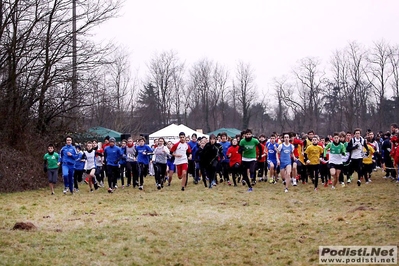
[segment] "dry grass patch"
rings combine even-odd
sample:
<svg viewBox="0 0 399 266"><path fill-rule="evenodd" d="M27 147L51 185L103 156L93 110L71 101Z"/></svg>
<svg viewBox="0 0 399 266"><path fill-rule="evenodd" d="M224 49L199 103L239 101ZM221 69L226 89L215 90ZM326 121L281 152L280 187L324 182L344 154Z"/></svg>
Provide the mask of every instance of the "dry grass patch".
<svg viewBox="0 0 399 266"><path fill-rule="evenodd" d="M313 265L318 263L318 245L399 245L398 216L396 209L399 185L383 179L381 173L376 174L371 184L358 187L354 184L334 190L322 187L316 194L310 185L299 185L284 194L282 184L257 183L252 194L245 192L245 187L230 187L223 183L212 189L190 183L186 191L182 192L177 181L160 191L155 188L153 178L147 176L144 192L131 188L119 189L113 194L108 194L104 188L91 194L83 184L81 192L71 195L62 195L61 184L53 197L48 190L42 190L0 195L1 206L0 219L0 261L6 265L221 265ZM16 222L31 222L38 228L34 231L11 230Z"/></svg>

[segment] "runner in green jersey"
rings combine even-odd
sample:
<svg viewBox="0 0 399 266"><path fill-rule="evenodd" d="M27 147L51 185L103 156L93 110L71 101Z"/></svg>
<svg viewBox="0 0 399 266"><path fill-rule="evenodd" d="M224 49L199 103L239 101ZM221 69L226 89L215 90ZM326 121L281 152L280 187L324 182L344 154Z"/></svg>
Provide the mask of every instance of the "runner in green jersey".
<svg viewBox="0 0 399 266"><path fill-rule="evenodd" d="M52 196L54 193L54 185L56 184L58 177L58 164L59 154L56 152L54 152L54 146L51 144L49 144L47 150L48 148L48 153L45 154L43 158L44 160L44 172L47 173L49 184L51 191Z"/></svg>
<svg viewBox="0 0 399 266"><path fill-rule="evenodd" d="M249 188L248 187L248 192L252 192L252 188L251 183L249 177L253 178L255 175L256 159L257 161L256 155L256 151L257 147L262 152L262 148L260 143L257 139L253 138L252 132L249 128L245 132L245 138L241 140L239 144L242 155L243 178L243 179L247 184ZM260 151L258 154L262 154Z"/></svg>
<svg viewBox="0 0 399 266"><path fill-rule="evenodd" d="M343 169L342 155L346 155L346 149L344 144L340 142L339 135L338 131L333 134L333 142L330 142L324 149L324 153L323 157L326 157L326 153L329 152L329 164L331 177L333 178L333 182L332 189L335 189L337 183L342 169Z"/></svg>

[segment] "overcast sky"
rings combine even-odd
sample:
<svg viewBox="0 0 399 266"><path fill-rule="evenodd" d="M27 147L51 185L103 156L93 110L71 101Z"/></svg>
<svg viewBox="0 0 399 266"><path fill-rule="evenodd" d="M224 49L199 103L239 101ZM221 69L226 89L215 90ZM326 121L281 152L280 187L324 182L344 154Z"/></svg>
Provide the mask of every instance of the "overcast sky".
<svg viewBox="0 0 399 266"><path fill-rule="evenodd" d="M176 51L179 57L188 66L201 59L207 58L225 66L234 74L236 64L240 60L251 65L255 71L256 83L259 90L269 89L273 78L288 74L300 59L308 56L317 57L324 63L328 63L333 50L344 48L350 41L357 41L367 47L373 46L373 42L383 39L391 44L399 44L399 0L248 0L127 0L121 11L120 17L108 21L97 30L96 40L110 40L128 48L131 54L132 71L138 69L141 76L148 70L146 65L155 53L172 50Z"/></svg>

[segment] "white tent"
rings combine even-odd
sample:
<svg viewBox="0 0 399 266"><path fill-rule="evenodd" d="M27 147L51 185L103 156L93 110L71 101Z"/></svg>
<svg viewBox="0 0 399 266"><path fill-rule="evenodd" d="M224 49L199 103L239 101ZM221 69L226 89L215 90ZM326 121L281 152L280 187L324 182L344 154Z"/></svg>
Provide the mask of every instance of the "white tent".
<svg viewBox="0 0 399 266"><path fill-rule="evenodd" d="M202 137L204 136L208 138L209 138L209 136L205 134L196 131L182 124L178 125L174 124L172 124L168 126L155 132L149 135L149 143L151 146L154 142L154 139L156 139L160 137L164 138L166 142L171 141L175 143L179 140L179 136L178 136L180 132L184 132L186 136L191 137L192 133L196 133L198 137Z"/></svg>

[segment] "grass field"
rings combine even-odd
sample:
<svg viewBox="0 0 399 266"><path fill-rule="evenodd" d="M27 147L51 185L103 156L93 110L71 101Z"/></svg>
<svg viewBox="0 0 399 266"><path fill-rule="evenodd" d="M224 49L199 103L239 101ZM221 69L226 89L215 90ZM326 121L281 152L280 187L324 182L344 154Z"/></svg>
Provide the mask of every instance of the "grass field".
<svg viewBox="0 0 399 266"><path fill-rule="evenodd" d="M299 185L290 189L289 193L284 193L282 184L258 183L251 194L241 185L231 188L225 182L210 190L190 182L185 192L180 191L180 182L175 178L170 186L160 191L156 190L153 177L145 178L145 191L130 188L120 189L109 195L104 188L89 194L87 185L80 185L81 191L73 195L62 195L63 184L57 184L56 195L50 195L49 189L0 195L1 208L0 217L0 265L318 265L318 245L399 245L399 214L398 210L399 188L397 183L382 178L382 171L373 173L373 183L359 187L355 183L335 189L322 187L314 193L312 185ZM12 230L15 222L31 222L38 228L32 231Z"/></svg>

